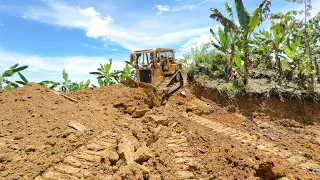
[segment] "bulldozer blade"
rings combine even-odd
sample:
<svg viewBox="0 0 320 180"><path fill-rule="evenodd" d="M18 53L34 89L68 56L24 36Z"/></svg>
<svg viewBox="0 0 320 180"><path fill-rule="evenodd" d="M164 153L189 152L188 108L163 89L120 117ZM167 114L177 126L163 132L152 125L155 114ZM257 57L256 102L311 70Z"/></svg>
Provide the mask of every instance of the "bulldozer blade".
<svg viewBox="0 0 320 180"><path fill-rule="evenodd" d="M179 89L183 87L183 82L184 82L182 74L180 70L178 70L175 74L160 85L157 87L151 84L142 82L138 82L132 79L128 76L126 78L122 83L129 87L139 87L143 89L145 93L147 93L151 99L155 107L156 106L160 106L164 100L168 98L168 97Z"/></svg>
<svg viewBox="0 0 320 180"><path fill-rule="evenodd" d="M159 106L161 102L161 98L162 99L157 92L157 88L151 84L142 82L138 82L132 79L131 79L128 75L125 80L122 83L127 86L130 87L139 87L143 89L145 93L147 93L151 99L154 105L155 106Z"/></svg>
<svg viewBox="0 0 320 180"><path fill-rule="evenodd" d="M184 79L183 78L182 73L179 69L170 79L168 84L164 85L166 86L164 92L165 90L165 94L163 98L166 98L177 91L178 90L183 87L184 83Z"/></svg>
<svg viewBox="0 0 320 180"><path fill-rule="evenodd" d="M139 82L137 82L128 76L126 76L125 80L121 81L121 83L129 87L138 87L139 86L138 83Z"/></svg>

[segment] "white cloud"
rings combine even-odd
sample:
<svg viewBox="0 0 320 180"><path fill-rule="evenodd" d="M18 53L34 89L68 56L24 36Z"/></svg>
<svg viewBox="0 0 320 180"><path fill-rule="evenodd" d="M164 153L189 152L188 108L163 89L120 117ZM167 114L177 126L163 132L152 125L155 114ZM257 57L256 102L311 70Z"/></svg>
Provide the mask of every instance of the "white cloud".
<svg viewBox="0 0 320 180"><path fill-rule="evenodd" d="M161 12L174 12L184 10L190 10L196 7L195 5L188 5L177 7L173 7L161 5L157 5L153 8L157 8L158 10L159 11L155 14L160 15L163 13Z"/></svg>
<svg viewBox="0 0 320 180"><path fill-rule="evenodd" d="M106 16L103 18L100 17L100 13L95 11L94 7L90 7L83 9L76 7L70 7L63 3L55 1L47 0L41 0L49 6L53 10L41 9L29 9L23 13L23 17L32 19L40 21L45 23L54 24L67 27L77 28L84 29L88 37L97 38L103 36L107 36L108 32L108 25L114 21L110 16Z"/></svg>
<svg viewBox="0 0 320 180"><path fill-rule="evenodd" d="M186 53L190 52L191 48L200 47L205 43L211 42L210 41L211 35L209 34L202 34L197 37L193 38L189 40L184 44L180 47L179 51L181 52L179 53Z"/></svg>
<svg viewBox="0 0 320 180"><path fill-rule="evenodd" d="M57 25L65 27L83 29L88 37L95 38L101 38L105 41L109 40L114 42L129 50L162 47L180 43L197 35L207 32L209 27L197 28L191 28L181 27L181 24L177 24L173 25L168 22L161 21L160 24L164 26L169 26L172 28L159 28L159 22L144 23L146 22L142 20L137 23L132 23L132 26L128 27L128 26L123 27L115 24L114 20L109 16L102 17L100 13L96 11L93 7L82 8L76 7L72 7L60 2L51 0L41 0L47 5L49 9L37 8L30 8L22 14L24 18L36 20L44 23ZM191 7L183 7L187 9ZM177 8L172 10L178 10Z"/></svg>
<svg viewBox="0 0 320 180"><path fill-rule="evenodd" d="M177 6L173 7L162 5L156 5L154 8L154 9L158 9L157 15L161 15L163 11L164 12L175 12L185 10L191 10L197 7L198 6L200 6L205 3L209 1L210 0L205 0L195 5L191 5ZM182 0L177 0L180 1Z"/></svg>
<svg viewBox="0 0 320 180"><path fill-rule="evenodd" d="M86 47L88 47L96 49L108 49L108 48L104 46L105 47L100 47L92 45L91 45L84 43L79 43L79 45Z"/></svg>
<svg viewBox="0 0 320 180"><path fill-rule="evenodd" d="M88 8L81 10L83 9L79 9L80 13L83 14L88 17L93 17L94 18L101 15L99 14L101 13L96 12L94 8L90 7Z"/></svg>
<svg viewBox="0 0 320 180"><path fill-rule="evenodd" d="M21 65L28 65L29 67L24 71L27 75L26 76L30 81L35 81L37 82L50 79L51 80L57 81L61 80L61 73L64 67L67 71L71 80L79 82L79 81L89 79L96 84L96 80L95 76L89 74L89 72L96 71L100 63L104 64L109 62L109 57L94 57L78 56L56 57L46 57L35 55L30 55L0 50L0 59L6 60L1 62L0 66L3 67L2 71L16 63L18 63ZM118 70L122 69L125 65L124 60L128 58L122 57L113 57L112 70Z"/></svg>

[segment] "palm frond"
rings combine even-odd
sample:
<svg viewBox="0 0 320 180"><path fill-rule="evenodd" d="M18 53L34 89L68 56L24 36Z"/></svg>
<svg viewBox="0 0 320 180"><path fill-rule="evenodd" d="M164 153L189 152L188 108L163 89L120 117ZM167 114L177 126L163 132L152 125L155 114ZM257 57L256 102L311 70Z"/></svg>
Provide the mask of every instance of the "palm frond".
<svg viewBox="0 0 320 180"><path fill-rule="evenodd" d="M243 4L242 0L235 0L235 3L237 14L241 28L245 31L249 30L248 29L248 26L251 18L249 14L245 8Z"/></svg>
<svg viewBox="0 0 320 180"><path fill-rule="evenodd" d="M233 22L227 18L222 15L219 11L216 11L216 13L211 14L210 17L211 18L221 23L223 26L233 30L233 31L237 33L241 33L241 31L239 27Z"/></svg>

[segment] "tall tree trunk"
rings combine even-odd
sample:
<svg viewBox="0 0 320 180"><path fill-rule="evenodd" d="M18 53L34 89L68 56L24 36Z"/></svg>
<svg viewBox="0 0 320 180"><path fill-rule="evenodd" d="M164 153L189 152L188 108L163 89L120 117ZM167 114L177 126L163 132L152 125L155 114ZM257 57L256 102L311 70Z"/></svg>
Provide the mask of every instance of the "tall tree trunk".
<svg viewBox="0 0 320 180"><path fill-rule="evenodd" d="M2 89L3 78L4 77L0 76L0 89Z"/></svg>
<svg viewBox="0 0 320 180"><path fill-rule="evenodd" d="M275 57L276 55L277 69L278 67L279 78L281 78L283 73L282 69L281 64L280 58L278 54L278 50L276 50Z"/></svg>
<svg viewBox="0 0 320 180"><path fill-rule="evenodd" d="M309 78L308 89L310 92L314 92L314 77L312 73L310 75L309 73Z"/></svg>
<svg viewBox="0 0 320 180"><path fill-rule="evenodd" d="M235 44L233 43L231 47L231 51L230 60L230 64L232 68L234 65L234 61L235 51L234 53L235 49Z"/></svg>
<svg viewBox="0 0 320 180"><path fill-rule="evenodd" d="M314 66L315 64L316 75L319 75L319 67L318 63L317 58L314 58Z"/></svg>
<svg viewBox="0 0 320 180"><path fill-rule="evenodd" d="M249 57L248 50L247 39L245 36L243 41L244 51L244 78L243 82L245 86L246 85L248 84L249 70L249 63L248 65Z"/></svg>
<svg viewBox="0 0 320 180"><path fill-rule="evenodd" d="M265 57L266 58L266 62L265 62L267 65L267 69L273 69L273 66L270 58L267 54Z"/></svg>
<svg viewBox="0 0 320 180"><path fill-rule="evenodd" d="M228 72L230 76L231 76L233 65L234 67L234 61L235 51L234 53L235 49L235 47L234 40L231 46L231 51L229 64L230 68L229 66L229 72Z"/></svg>
<svg viewBox="0 0 320 180"><path fill-rule="evenodd" d="M228 61L226 58L225 63L225 70L224 68L225 76L225 80L228 81L229 81L229 76L230 78L229 74L230 76L229 72L229 68ZM226 57L226 56L225 55L225 57Z"/></svg>

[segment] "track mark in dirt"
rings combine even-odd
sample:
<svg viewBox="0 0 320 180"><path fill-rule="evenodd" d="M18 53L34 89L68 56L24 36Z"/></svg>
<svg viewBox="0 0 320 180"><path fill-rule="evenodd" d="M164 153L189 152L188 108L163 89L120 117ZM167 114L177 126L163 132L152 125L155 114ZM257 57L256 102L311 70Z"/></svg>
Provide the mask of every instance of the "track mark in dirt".
<svg viewBox="0 0 320 180"><path fill-rule="evenodd" d="M119 157L116 151L117 145L116 138L117 134L112 132L106 132L95 139L90 142L92 143L82 146L74 151L61 162L48 169L44 172L39 175L34 179L39 180L47 180L70 179L81 179L86 178L84 179L90 178L99 179L95 175L91 174L90 170L99 166L107 159L112 162L118 160Z"/></svg>
<svg viewBox="0 0 320 180"><path fill-rule="evenodd" d="M216 132L223 134L241 142L243 144L254 147L258 150L270 155L277 156L285 160L292 165L298 168L309 171L318 175L320 175L320 167L319 163L312 160L309 160L302 155L290 151L283 148L278 148L276 143L262 139L255 135L250 134L221 124L222 123L215 122L194 114L190 114L184 113L183 115L192 121L196 122L206 127L211 129Z"/></svg>
<svg viewBox="0 0 320 180"><path fill-rule="evenodd" d="M175 161L174 171L176 171L178 176L182 179L196 179L196 175L191 171L198 169L199 162L197 162L197 159L194 155L190 149L191 148L189 143L187 140L186 136L183 136L184 132L180 133L173 132L172 131L171 136L167 141L168 145L168 148L172 150L174 153L174 163ZM204 178L199 178L202 179L206 179Z"/></svg>
<svg viewBox="0 0 320 180"><path fill-rule="evenodd" d="M183 179L191 179L195 178L195 176L192 172L188 170L188 163L191 163L195 161L195 158L193 154L186 150L189 148L189 144L186 137L182 134L176 133L172 133L170 138L167 140L168 146L171 150L173 150L175 158L174 159L175 163L175 167L174 168L179 176Z"/></svg>

